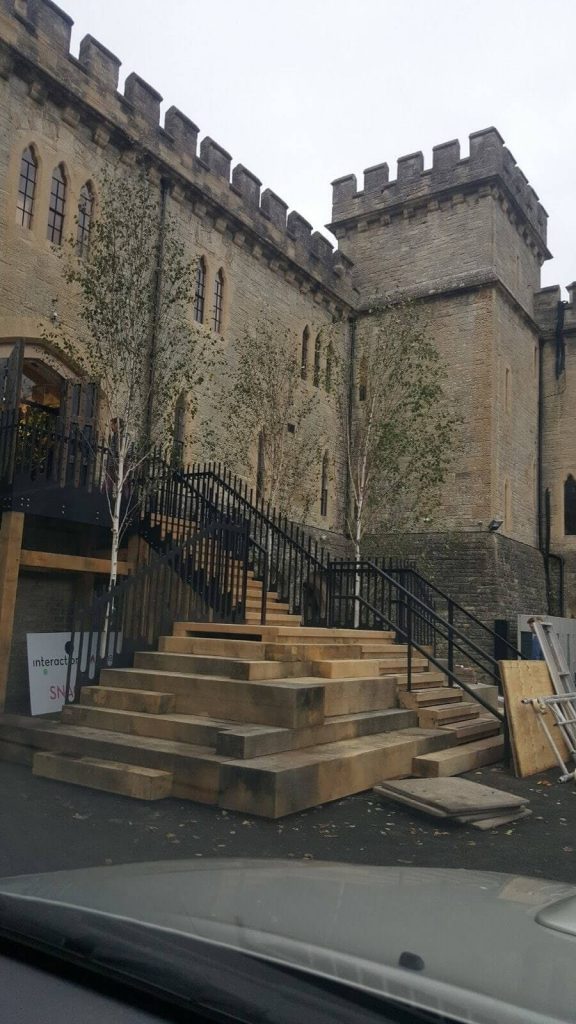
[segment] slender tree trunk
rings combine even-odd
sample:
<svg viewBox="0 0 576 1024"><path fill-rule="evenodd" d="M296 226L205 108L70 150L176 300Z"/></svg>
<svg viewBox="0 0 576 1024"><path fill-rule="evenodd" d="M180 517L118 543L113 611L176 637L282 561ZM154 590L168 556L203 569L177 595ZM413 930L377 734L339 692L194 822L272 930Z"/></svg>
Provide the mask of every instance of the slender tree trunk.
<svg viewBox="0 0 576 1024"><path fill-rule="evenodd" d="M361 517L362 507L360 502L355 519L354 552L356 567L354 586L354 628L358 629L360 622L360 611L361 579L360 572L358 567L361 559L361 551L360 547L361 539L362 522Z"/></svg>
<svg viewBox="0 0 576 1024"><path fill-rule="evenodd" d="M124 481L125 458L122 449L122 443L120 443L117 469L111 513L112 536L111 541L111 564L108 590L110 595L117 582L118 560L120 537L121 506ZM109 652L110 627L113 610L113 604L111 599L107 604L100 644L100 658L105 661Z"/></svg>

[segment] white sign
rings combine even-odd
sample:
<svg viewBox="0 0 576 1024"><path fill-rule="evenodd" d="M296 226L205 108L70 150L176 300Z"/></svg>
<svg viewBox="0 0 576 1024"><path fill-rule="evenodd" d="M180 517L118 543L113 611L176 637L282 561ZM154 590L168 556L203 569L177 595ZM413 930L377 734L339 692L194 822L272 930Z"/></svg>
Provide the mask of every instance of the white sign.
<svg viewBox="0 0 576 1024"><path fill-rule="evenodd" d="M71 687L75 684L77 667L76 666L77 658L71 650L71 633L27 633L27 649L31 712L32 716L60 712L65 700L68 666L72 655Z"/></svg>
<svg viewBox="0 0 576 1024"><path fill-rule="evenodd" d="M72 651L71 633L27 633L27 649L31 715L41 715L59 712L65 703L68 665L72 659L70 685L73 696L76 680L79 642L80 636L76 635ZM95 660L97 649L97 635L93 634L89 645L90 634L83 633L83 663L90 651L91 663ZM117 640L119 649L122 643L122 633L109 635L109 660L111 664L113 651Z"/></svg>

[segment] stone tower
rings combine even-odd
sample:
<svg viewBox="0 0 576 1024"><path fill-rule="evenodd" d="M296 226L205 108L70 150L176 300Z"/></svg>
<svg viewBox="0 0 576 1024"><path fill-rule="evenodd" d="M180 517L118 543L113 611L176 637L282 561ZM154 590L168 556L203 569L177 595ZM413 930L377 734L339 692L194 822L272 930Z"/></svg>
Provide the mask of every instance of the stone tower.
<svg viewBox="0 0 576 1024"><path fill-rule="evenodd" d="M410 547L423 561L434 556L435 569L442 551L444 576L454 581L462 573L463 590L471 566L481 567L484 586L492 589L491 603L506 618L508 605L542 607L542 560L538 551L538 427L539 329L534 317L534 294L540 286L540 265L550 256L546 243L547 214L495 127L471 134L469 157L461 158L458 140L434 147L432 168L425 169L421 151L399 158L396 179L390 181L387 163L366 169L363 190L358 192L356 176L350 175L333 181L332 229L344 254L353 261L356 286L361 294L359 316L374 302L400 293L422 301L428 330L448 365L450 394L464 421L460 446L433 533L414 536ZM507 566L505 591L499 596L503 558ZM503 523L496 533L489 529L500 519ZM510 594L511 579L517 599Z"/></svg>

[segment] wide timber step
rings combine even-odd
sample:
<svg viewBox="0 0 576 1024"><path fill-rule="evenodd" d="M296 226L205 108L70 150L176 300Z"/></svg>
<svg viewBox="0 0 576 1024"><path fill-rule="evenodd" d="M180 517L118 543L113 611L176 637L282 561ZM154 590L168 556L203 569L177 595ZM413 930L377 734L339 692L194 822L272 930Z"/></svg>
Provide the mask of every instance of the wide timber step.
<svg viewBox="0 0 576 1024"><path fill-rule="evenodd" d="M401 706L408 708L417 709L430 706L461 703L463 699L463 691L454 687L444 686L442 687L426 687L410 691L404 691L399 694L399 701Z"/></svg>
<svg viewBox="0 0 576 1024"><path fill-rule="evenodd" d="M0 721L0 743L22 748L28 751L30 764L34 748L56 753L158 769L173 775L172 795L205 803L218 803L221 764L227 760L208 747L153 738L125 735L121 733L39 720L18 716L4 715Z"/></svg>
<svg viewBox="0 0 576 1024"><path fill-rule="evenodd" d="M371 659L356 658L352 659L321 660L314 663L314 674L326 678L354 677L369 674L390 674L401 671L406 671L407 665L406 655L396 656L391 656L385 658ZM426 669L427 661L422 658L412 658L412 665L414 669Z"/></svg>
<svg viewBox="0 0 576 1024"><path fill-rule="evenodd" d="M405 736L401 730L390 734L361 738L263 757L257 757L249 761L230 761L222 764L220 806L230 810L276 818L371 788L379 780L410 776L414 758L428 749L429 739L427 735L418 736L416 729Z"/></svg>
<svg viewBox="0 0 576 1024"><path fill-rule="evenodd" d="M152 690L135 690L130 688L108 687L100 685L82 687L80 694L80 704L96 707L105 707L119 710L152 714L163 714L174 710L175 704L175 696L171 693L165 693ZM64 708L63 713L68 709Z"/></svg>
<svg viewBox="0 0 576 1024"><path fill-rule="evenodd" d="M481 715L476 719L460 721L452 723L447 723L442 726L443 730L452 734L455 738L457 743L461 744L495 735L501 732L501 722L492 715Z"/></svg>
<svg viewBox="0 0 576 1024"><path fill-rule="evenodd" d="M504 755L504 738L500 735L492 736L449 749L415 756L412 767L413 774L422 777L441 777L457 775L491 764L501 761Z"/></svg>
<svg viewBox="0 0 576 1024"><path fill-rule="evenodd" d="M175 695L174 709L177 713L203 715L240 721L282 726L289 728L301 728L320 723L324 717L324 687L314 679L298 680L249 681L223 677L195 675L135 668L131 669L106 669L100 674L103 685L147 690L154 689Z"/></svg>
<svg viewBox="0 0 576 1024"><path fill-rule="evenodd" d="M413 727L417 725L417 716L411 711L396 708L330 717L321 724L307 729L291 730L279 727L261 726L189 715L171 714L153 715L116 709L111 707L96 707L80 704L63 709L61 720L66 724L171 740L214 748L217 753L237 759L249 758L277 752Z"/></svg>
<svg viewBox="0 0 576 1024"><path fill-rule="evenodd" d="M141 652L136 654L134 660L134 668L155 669L161 672L171 671L188 674L215 675L247 680L268 680L308 674L309 668L308 664L294 663L283 664L275 661L251 660L223 656L183 654L162 651L160 652Z"/></svg>
<svg viewBox="0 0 576 1024"><path fill-rule="evenodd" d="M418 710L419 724L423 727L434 727L450 723L477 718L480 713L480 704L463 701L453 705L442 705L422 708Z"/></svg>
<svg viewBox="0 0 576 1024"><path fill-rule="evenodd" d="M171 795L174 776L168 772L135 765L87 757L77 757L61 753L51 753L42 751L35 754L33 760L33 774L58 781L71 783L147 801L163 799Z"/></svg>
<svg viewBox="0 0 576 1024"><path fill-rule="evenodd" d="M284 642L285 638L296 638L298 642L306 642L312 637L322 642L347 643L352 639L394 639L394 633L390 631L379 631L309 627L298 625L285 626L236 623L177 621L173 627L173 636L202 636L231 637L260 640L265 640L274 638L275 642Z"/></svg>

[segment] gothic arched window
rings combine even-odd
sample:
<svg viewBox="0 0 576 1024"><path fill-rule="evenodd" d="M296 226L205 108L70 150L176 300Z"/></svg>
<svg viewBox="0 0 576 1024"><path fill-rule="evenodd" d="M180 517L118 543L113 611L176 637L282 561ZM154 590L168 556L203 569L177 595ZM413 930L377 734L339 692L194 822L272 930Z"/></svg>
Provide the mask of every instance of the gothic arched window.
<svg viewBox="0 0 576 1024"><path fill-rule="evenodd" d="M308 327L305 327L302 337L301 360L301 377L303 380L307 380L308 370L308 355L309 339L310 333Z"/></svg>
<svg viewBox="0 0 576 1024"><path fill-rule="evenodd" d="M224 276L223 271L221 268L216 275L214 286L214 297L213 306L212 325L214 332L221 333L222 323L223 304L224 294Z"/></svg>
<svg viewBox="0 0 576 1024"><path fill-rule="evenodd" d="M62 243L64 223L67 185L66 178L63 167L60 165L54 169L52 176L51 189L49 207L47 236L48 240L58 246Z"/></svg>
<svg viewBox="0 0 576 1024"><path fill-rule="evenodd" d="M315 341L314 356L313 383L315 387L319 387L320 383L321 367L321 339L320 334L318 334Z"/></svg>
<svg viewBox="0 0 576 1024"><path fill-rule="evenodd" d="M16 216L17 223L26 228L31 228L32 222L37 178L38 164L33 149L30 145L23 152L21 158L19 183Z"/></svg>
<svg viewBox="0 0 576 1024"><path fill-rule="evenodd" d="M200 323L204 322L205 291L206 279L206 265L204 259L201 258L196 269L195 282L194 313L194 319Z"/></svg>
<svg viewBox="0 0 576 1024"><path fill-rule="evenodd" d="M82 257L86 254L89 244L92 221L94 198L92 187L90 183L86 182L81 188L78 207L77 236L77 247L78 255Z"/></svg>

